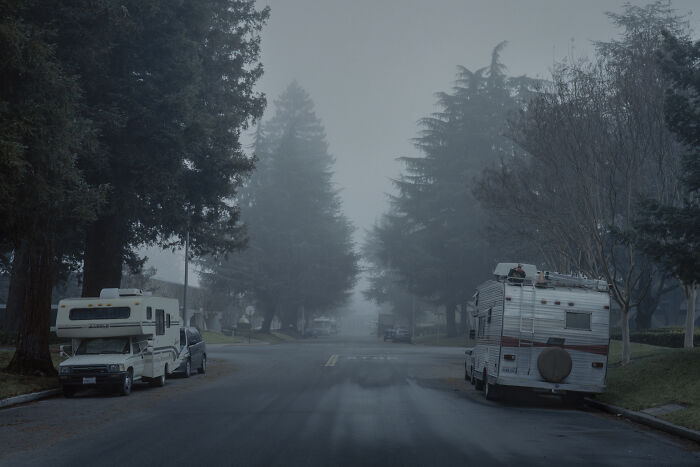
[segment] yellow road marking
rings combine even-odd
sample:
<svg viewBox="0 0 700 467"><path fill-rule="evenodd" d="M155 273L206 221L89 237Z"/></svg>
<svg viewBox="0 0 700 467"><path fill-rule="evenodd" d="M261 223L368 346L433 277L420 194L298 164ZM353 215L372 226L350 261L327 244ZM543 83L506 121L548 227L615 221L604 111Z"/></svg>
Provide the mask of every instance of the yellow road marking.
<svg viewBox="0 0 700 467"><path fill-rule="evenodd" d="M324 366L329 367L335 366L336 363L338 359L338 355L336 354L332 354Z"/></svg>

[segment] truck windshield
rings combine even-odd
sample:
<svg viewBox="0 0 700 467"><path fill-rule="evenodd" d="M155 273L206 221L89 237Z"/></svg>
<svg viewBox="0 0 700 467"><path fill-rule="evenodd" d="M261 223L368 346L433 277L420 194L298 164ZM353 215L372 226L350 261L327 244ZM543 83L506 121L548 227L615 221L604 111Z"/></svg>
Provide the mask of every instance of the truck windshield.
<svg viewBox="0 0 700 467"><path fill-rule="evenodd" d="M129 353L129 338L119 337L113 338L102 338L86 339L81 342L76 352L76 355L118 354L125 354Z"/></svg>

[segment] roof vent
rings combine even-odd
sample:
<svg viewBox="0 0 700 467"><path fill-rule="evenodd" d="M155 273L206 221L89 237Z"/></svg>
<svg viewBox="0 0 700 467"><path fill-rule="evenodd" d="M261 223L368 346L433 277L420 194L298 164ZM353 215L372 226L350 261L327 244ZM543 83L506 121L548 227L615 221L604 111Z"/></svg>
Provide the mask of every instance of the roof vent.
<svg viewBox="0 0 700 467"><path fill-rule="evenodd" d="M142 289L126 289L110 288L106 288L101 290L99 298L104 299L112 299L121 297L132 296L142 296L143 294Z"/></svg>

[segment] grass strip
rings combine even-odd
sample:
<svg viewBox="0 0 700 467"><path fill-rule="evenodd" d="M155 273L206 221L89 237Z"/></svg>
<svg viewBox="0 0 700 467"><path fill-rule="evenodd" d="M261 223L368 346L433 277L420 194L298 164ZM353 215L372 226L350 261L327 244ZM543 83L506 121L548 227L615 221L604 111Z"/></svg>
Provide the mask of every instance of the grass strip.
<svg viewBox="0 0 700 467"><path fill-rule="evenodd" d="M14 354L13 350L8 351L0 351L0 399L51 389L59 387L59 381L57 377L25 376L7 373L1 370L7 367ZM52 360L57 368L62 358L57 354L52 353Z"/></svg>
<svg viewBox="0 0 700 467"><path fill-rule="evenodd" d="M700 430L700 348L693 349L665 349L621 367L608 369L606 392L597 397L600 401L637 411L672 403L683 405L685 409L660 416L661 419L696 430Z"/></svg>
<svg viewBox="0 0 700 467"><path fill-rule="evenodd" d="M239 343L244 342L244 338L240 336L227 336L223 334L211 331L201 331L201 334L206 344L222 344Z"/></svg>

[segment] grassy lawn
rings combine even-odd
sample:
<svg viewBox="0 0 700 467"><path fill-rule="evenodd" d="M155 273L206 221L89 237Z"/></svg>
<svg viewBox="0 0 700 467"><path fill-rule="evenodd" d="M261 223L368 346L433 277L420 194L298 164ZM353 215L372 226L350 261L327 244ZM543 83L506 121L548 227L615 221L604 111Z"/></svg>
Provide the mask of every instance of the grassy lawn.
<svg viewBox="0 0 700 467"><path fill-rule="evenodd" d="M222 344L239 343L244 342L244 338L239 336L227 336L223 334L211 331L201 331L201 334L206 344Z"/></svg>
<svg viewBox="0 0 700 467"><path fill-rule="evenodd" d="M631 359L635 360L636 359L648 357L660 353L672 350L672 349L666 347L662 347L646 344L631 342L630 347ZM611 339L610 341L609 354L608 360L609 364L619 364L622 359L622 341Z"/></svg>
<svg viewBox="0 0 700 467"><path fill-rule="evenodd" d="M438 346L467 347L472 347L476 344L473 339L469 339L465 336L448 337L444 334L436 335L415 336L411 341L415 344Z"/></svg>
<svg viewBox="0 0 700 467"><path fill-rule="evenodd" d="M14 375L0 371L0 399L59 387L59 381L57 377L47 377L25 376ZM4 369L9 363L15 351L0 351L0 369ZM52 353L52 357L56 368L62 359L56 354Z"/></svg>
<svg viewBox="0 0 700 467"><path fill-rule="evenodd" d="M634 410L641 410L670 403L685 405L686 409L659 417L665 420L700 431L700 348L690 349L664 349L659 351L657 347L656 353L642 359L621 367L608 369L607 391L596 398L602 401Z"/></svg>

